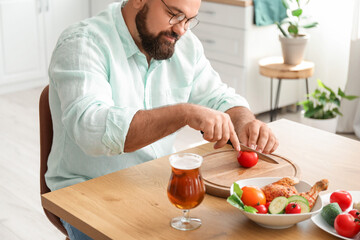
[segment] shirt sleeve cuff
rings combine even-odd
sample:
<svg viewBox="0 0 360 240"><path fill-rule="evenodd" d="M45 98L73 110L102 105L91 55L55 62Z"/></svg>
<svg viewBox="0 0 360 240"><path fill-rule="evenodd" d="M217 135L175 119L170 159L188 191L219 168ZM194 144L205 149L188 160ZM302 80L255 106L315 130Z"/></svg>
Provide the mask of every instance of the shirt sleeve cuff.
<svg viewBox="0 0 360 240"><path fill-rule="evenodd" d="M105 133L102 139L103 144L107 146L111 151L109 154L112 155L120 154L124 153L124 147L127 134L132 120L134 116L139 109L133 108L129 108L111 107L108 114L106 121L106 126Z"/></svg>
<svg viewBox="0 0 360 240"><path fill-rule="evenodd" d="M217 110L223 112L225 112L231 108L236 107L245 107L249 109L250 111L250 107L247 101L244 97L238 95L230 99L226 99L218 108Z"/></svg>

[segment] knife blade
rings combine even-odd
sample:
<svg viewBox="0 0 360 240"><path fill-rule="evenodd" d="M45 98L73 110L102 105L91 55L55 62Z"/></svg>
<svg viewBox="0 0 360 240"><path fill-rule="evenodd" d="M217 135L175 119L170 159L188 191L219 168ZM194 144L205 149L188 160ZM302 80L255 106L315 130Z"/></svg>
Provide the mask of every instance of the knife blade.
<svg viewBox="0 0 360 240"><path fill-rule="evenodd" d="M261 153L251 148L246 146L246 145L240 143L240 147L242 151L249 151L257 153L261 160L263 160L267 162L275 164L279 164L279 162L273 158L263 153Z"/></svg>

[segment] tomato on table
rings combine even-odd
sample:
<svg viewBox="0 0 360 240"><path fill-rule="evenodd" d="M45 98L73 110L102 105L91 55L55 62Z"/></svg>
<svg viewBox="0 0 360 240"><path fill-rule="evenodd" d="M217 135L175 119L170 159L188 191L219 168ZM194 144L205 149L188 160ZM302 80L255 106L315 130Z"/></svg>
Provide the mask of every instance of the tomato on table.
<svg viewBox="0 0 360 240"><path fill-rule="evenodd" d="M360 225L358 220L354 218L351 214L345 213L341 213L343 214L340 214L335 218L334 225L336 231L339 235L350 238L354 237L360 230Z"/></svg>
<svg viewBox="0 0 360 240"><path fill-rule="evenodd" d="M242 189L243 193L241 199L245 205L255 207L258 205L265 205L266 203L266 198L264 193L259 187L253 186L244 186Z"/></svg>
<svg viewBox="0 0 360 240"><path fill-rule="evenodd" d="M330 195L330 203L337 202L339 205L342 211L344 211L350 207L352 203L352 197L350 193L346 191L342 190L338 190L334 192Z"/></svg>
<svg viewBox="0 0 360 240"><path fill-rule="evenodd" d="M248 168L252 167L256 165L258 161L258 157L257 153L248 151L239 151L237 158L239 164L243 167Z"/></svg>

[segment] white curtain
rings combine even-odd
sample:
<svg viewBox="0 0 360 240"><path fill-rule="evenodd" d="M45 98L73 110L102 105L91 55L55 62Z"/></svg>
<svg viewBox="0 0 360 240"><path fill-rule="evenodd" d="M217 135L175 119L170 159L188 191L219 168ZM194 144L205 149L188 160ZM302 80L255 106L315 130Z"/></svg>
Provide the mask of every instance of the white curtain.
<svg viewBox="0 0 360 240"><path fill-rule="evenodd" d="M360 96L360 0L354 0L354 6L353 25L351 41L349 62L348 77L345 89L345 93L348 95L355 95ZM358 138L360 138L360 99L356 99L351 101L345 100L341 101L341 106L340 110L344 116L339 118L337 129L338 132L343 132L348 133L355 132Z"/></svg>

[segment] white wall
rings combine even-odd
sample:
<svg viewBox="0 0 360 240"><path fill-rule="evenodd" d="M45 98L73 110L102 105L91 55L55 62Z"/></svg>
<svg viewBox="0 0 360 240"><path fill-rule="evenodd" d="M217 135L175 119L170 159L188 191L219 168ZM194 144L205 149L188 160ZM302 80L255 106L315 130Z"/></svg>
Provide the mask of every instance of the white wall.
<svg viewBox="0 0 360 240"><path fill-rule="evenodd" d="M315 28L307 30L311 34L311 38L307 47L306 58L314 62L315 64L315 72L313 78L313 80L318 78L335 90L339 87L344 88L347 80L349 59L351 34L353 17L354 0L346 0L342 1L332 0L311 0L307 10L308 15L311 15L313 20L316 20L320 24ZM311 81L310 87L312 91L316 86L316 81Z"/></svg>

